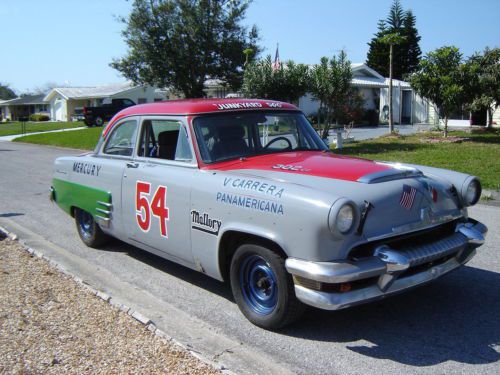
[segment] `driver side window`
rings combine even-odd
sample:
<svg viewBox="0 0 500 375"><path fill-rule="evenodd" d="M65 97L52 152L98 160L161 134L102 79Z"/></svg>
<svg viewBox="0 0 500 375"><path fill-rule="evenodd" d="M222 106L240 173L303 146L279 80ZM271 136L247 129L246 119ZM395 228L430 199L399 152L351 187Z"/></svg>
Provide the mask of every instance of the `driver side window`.
<svg viewBox="0 0 500 375"><path fill-rule="evenodd" d="M290 119L283 116L268 116L266 123L259 123L258 125L261 144L269 150L276 150L274 151L283 150L289 148L294 149L298 147L298 133L297 124Z"/></svg>
<svg viewBox="0 0 500 375"><path fill-rule="evenodd" d="M136 142L137 130L137 124L135 120L130 121L126 121L118 125L112 132L109 137L107 142L104 147L103 153L109 155L128 156L132 156L134 148Z"/></svg>
<svg viewBox="0 0 500 375"><path fill-rule="evenodd" d="M159 159L170 160L184 162L191 162L192 156L189 142L185 127L177 120L163 119L148 119L143 121L138 152L138 156Z"/></svg>

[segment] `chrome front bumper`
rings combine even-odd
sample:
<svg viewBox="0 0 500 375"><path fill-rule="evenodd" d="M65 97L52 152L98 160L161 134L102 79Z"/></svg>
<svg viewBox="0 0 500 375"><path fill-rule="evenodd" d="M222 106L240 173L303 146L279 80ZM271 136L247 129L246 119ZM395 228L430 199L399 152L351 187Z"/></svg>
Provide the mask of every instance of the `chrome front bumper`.
<svg viewBox="0 0 500 375"><path fill-rule="evenodd" d="M328 310L337 310L379 299L431 281L469 261L476 253L475 249L483 243L487 230L486 226L476 221L457 224L455 231L452 235L428 244L411 246L396 250L386 245L376 247L373 256L357 260L349 260L333 262L313 262L292 258L286 259L286 269L294 276L295 284L295 292L298 299L309 305ZM311 280L315 285L330 284L336 285L360 281L372 278L373 282L369 285L348 291L342 292L333 292L310 288ZM298 280L306 280L305 284ZM414 269L416 272L406 272ZM425 268L420 271L419 266Z"/></svg>

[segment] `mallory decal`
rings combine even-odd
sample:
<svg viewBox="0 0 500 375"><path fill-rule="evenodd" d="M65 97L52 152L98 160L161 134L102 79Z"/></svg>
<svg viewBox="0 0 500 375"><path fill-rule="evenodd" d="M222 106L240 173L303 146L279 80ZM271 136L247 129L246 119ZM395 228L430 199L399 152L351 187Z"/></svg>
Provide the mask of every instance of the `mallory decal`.
<svg viewBox="0 0 500 375"><path fill-rule="evenodd" d="M206 213L201 213L196 210L192 210L191 213L192 229L199 230L214 235L218 235L220 228L222 224L222 221L217 219L212 218Z"/></svg>
<svg viewBox="0 0 500 375"><path fill-rule="evenodd" d="M245 179L235 178L237 179L229 178L224 178L223 187L230 187L245 190L263 193L271 196L275 198L281 198L284 191L284 189L272 184L270 184L250 179Z"/></svg>
<svg viewBox="0 0 500 375"><path fill-rule="evenodd" d="M263 212L268 212L280 215L284 215L283 206L281 203L273 202L268 200L255 198L243 195L233 194L218 192L216 196L216 201L224 204L246 208Z"/></svg>
<svg viewBox="0 0 500 375"><path fill-rule="evenodd" d="M78 162L74 162L73 167L73 172L98 177L100 172L101 166L91 163Z"/></svg>

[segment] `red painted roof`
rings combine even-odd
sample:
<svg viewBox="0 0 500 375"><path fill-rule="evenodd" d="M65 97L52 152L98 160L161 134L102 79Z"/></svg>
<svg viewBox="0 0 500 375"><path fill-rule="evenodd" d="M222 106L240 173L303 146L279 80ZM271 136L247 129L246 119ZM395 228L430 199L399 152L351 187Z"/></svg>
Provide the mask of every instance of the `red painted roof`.
<svg viewBox="0 0 500 375"><path fill-rule="evenodd" d="M286 152L274 154L269 154L246 158L242 160L234 160L207 165L203 169L226 171L249 170L275 171L313 176L331 178L351 181L355 181L366 175L392 168L388 166L380 164L370 160L355 158L317 151L301 152Z"/></svg>
<svg viewBox="0 0 500 375"><path fill-rule="evenodd" d="M192 115L206 113L254 110L300 110L295 106L288 103L270 100L254 99L187 99L183 100L174 100L137 105L124 109L114 116L104 130L103 135L104 137L118 120L124 117L135 115L155 115L159 114L174 115Z"/></svg>

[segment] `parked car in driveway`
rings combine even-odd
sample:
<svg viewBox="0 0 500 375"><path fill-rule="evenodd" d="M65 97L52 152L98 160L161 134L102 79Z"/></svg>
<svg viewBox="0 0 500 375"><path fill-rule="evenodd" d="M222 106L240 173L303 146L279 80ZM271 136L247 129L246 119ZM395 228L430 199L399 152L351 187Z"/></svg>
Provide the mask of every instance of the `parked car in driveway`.
<svg viewBox="0 0 500 375"><path fill-rule="evenodd" d="M481 184L477 177L438 168L373 161L336 155L328 149L300 110L290 104L267 100L239 99L199 99L139 105L120 111L105 128L94 152L74 157L62 157L55 160L51 199L75 219L77 230L83 242L92 247L99 247L110 237L115 237L140 248L218 279L230 282L235 300L243 314L254 324L269 329L277 329L298 319L306 305L332 310L341 309L383 298L431 281L468 262L485 239L486 227L468 216L467 207L476 204L481 194Z"/></svg>
<svg viewBox="0 0 500 375"><path fill-rule="evenodd" d="M90 127L95 125L96 126L102 126L104 122L108 121L117 113L123 109L136 105L133 101L129 99L122 99L118 98L116 99L112 99L108 102L104 103L100 106L90 107L83 107L83 119L85 124Z"/></svg>

